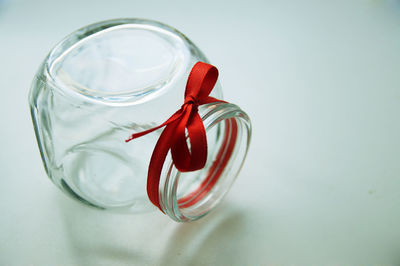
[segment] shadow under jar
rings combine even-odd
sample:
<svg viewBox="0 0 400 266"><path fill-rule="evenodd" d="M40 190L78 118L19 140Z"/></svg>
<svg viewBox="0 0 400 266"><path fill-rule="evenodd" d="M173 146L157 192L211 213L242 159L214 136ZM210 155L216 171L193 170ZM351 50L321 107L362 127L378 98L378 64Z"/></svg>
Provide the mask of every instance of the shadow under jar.
<svg viewBox="0 0 400 266"><path fill-rule="evenodd" d="M195 45L176 29L154 21L138 19L119 19L96 23L80 29L68 36L53 48L42 64L34 79L30 92L29 99L33 122L41 154L46 171L51 180L66 193L84 203L97 208L125 212L138 213L156 209L147 197L146 190L147 172L152 152L162 129L128 142L124 141L133 133L143 131L161 124L181 107L188 76L193 65L198 61L209 62ZM240 170L247 153L251 132L250 121L246 113L234 104L217 102L199 106L199 113L205 126L208 145L208 154L206 166L198 171L181 173L174 167L170 153L168 154L160 177L159 196L161 209L175 221L192 221L204 216L218 204L226 193ZM210 95L222 100L221 87L218 82Z"/></svg>

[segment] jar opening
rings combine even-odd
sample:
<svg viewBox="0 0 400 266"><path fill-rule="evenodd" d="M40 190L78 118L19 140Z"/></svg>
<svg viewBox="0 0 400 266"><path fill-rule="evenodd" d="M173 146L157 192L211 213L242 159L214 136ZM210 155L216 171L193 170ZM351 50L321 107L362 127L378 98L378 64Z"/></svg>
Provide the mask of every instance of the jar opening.
<svg viewBox="0 0 400 266"><path fill-rule="evenodd" d="M159 197L163 211L173 219L180 222L197 220L205 215L217 206L229 190L240 170L242 166L246 156L250 139L251 130L250 121L248 117L240 108L233 104L227 103L214 103L204 106L200 106L200 110L207 134L208 144L213 143L212 147L209 146L209 152L206 165L203 169L194 172L184 173L180 173L173 165L171 160L167 171L165 171L160 181Z"/></svg>

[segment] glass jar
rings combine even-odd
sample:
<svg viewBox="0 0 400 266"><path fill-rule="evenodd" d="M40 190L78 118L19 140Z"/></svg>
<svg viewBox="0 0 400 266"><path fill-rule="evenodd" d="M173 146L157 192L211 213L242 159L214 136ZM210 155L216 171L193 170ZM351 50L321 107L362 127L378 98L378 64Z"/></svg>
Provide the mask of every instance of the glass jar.
<svg viewBox="0 0 400 266"><path fill-rule="evenodd" d="M123 212L137 213L156 209L149 200L146 193L147 170L152 152L162 129L128 142L124 141L133 133L143 131L161 124L181 107L187 79L192 66L198 61L209 62L202 52L186 37L174 28L154 21L139 19L116 19L93 24L80 29L69 35L53 48L42 64L34 79L30 92L29 100L35 132L46 172L52 181L71 197L96 208ZM177 221L191 221L204 216L218 204L226 193L240 170L247 153L251 132L250 118L236 104L216 102L199 106L199 113L205 126L208 146L207 165L199 171L181 173L174 167L170 153L166 159L160 178L159 197L162 211ZM221 87L218 82L210 95L222 100Z"/></svg>

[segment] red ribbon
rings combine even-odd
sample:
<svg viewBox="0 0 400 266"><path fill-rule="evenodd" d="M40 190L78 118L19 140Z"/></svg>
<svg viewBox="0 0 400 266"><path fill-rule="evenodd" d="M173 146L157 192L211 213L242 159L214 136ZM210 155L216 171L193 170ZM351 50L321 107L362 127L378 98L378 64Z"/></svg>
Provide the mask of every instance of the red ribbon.
<svg viewBox="0 0 400 266"><path fill-rule="evenodd" d="M145 131L133 134L125 141L127 142L152 132L162 127L165 127L158 140L153 152L149 165L147 183L147 193L151 202L162 211L159 201L159 185L162 168L169 150L171 151L173 162L176 168L182 172L194 171L204 168L207 158L207 142L205 129L201 118L198 112L198 106L201 105L214 102L225 102L209 96L218 78L218 72L217 68L209 64L202 62L197 62L193 67L188 78L185 91L185 100L180 110L176 112L166 121L162 124L158 126ZM190 150L187 144L187 135L190 140ZM188 134L186 135L186 129Z"/></svg>

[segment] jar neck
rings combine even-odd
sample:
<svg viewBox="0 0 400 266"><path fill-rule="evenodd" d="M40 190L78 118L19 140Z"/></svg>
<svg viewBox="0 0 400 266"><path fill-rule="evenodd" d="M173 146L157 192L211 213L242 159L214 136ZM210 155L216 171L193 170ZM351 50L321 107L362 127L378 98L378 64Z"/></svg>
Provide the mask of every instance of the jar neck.
<svg viewBox="0 0 400 266"><path fill-rule="evenodd" d="M208 156L206 166L202 169L194 172L184 173L179 172L174 166L170 155L169 154L160 181L159 192L160 204L164 212L176 221L183 222L197 220L212 210L223 198L233 183L241 168L246 157L250 141L251 131L251 125L250 120L246 113L237 106L229 103L212 103L199 107L199 113L202 118L206 130L208 146Z"/></svg>

